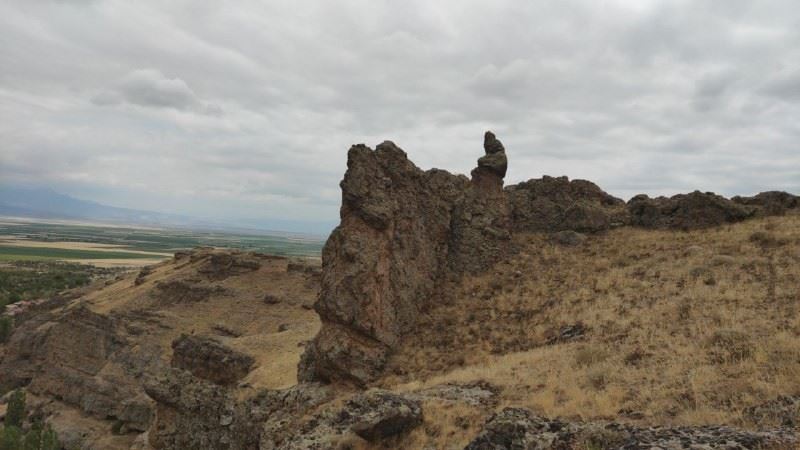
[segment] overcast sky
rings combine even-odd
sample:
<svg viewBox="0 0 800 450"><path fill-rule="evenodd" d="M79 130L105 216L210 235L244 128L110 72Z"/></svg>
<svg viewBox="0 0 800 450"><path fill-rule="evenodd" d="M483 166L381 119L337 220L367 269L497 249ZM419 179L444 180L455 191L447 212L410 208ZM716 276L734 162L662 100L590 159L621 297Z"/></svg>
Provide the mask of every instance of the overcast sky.
<svg viewBox="0 0 800 450"><path fill-rule="evenodd" d="M49 186L61 192L113 205L233 220L277 218L336 223L340 198L338 183L344 173L347 149L355 142L373 146L388 138L403 147L418 166L468 173L482 153L482 132L491 128L505 144L509 159L508 184L547 174L589 179L625 200L636 193L671 194L698 189L733 195L776 189L800 192L800 9L795 1L413 1L283 1L3 0L0 7L0 178L4 183Z"/></svg>

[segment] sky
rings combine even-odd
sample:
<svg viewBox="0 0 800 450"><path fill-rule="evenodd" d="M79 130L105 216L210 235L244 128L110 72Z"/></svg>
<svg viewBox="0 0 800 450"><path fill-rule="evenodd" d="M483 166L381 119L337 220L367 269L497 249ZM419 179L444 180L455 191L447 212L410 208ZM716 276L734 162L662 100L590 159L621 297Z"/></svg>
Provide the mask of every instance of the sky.
<svg viewBox="0 0 800 450"><path fill-rule="evenodd" d="M350 144L395 141L419 167L468 173L482 154L482 132L493 129L505 145L510 163L506 184L549 175L588 179L625 200L638 193L667 195L699 189L731 196L775 189L800 192L800 10L794 1L691 0L571 1L384 1L4 0L0 9L0 179L7 184L50 187L62 193L107 204L251 224L270 219L336 224L340 199L339 186Z"/></svg>

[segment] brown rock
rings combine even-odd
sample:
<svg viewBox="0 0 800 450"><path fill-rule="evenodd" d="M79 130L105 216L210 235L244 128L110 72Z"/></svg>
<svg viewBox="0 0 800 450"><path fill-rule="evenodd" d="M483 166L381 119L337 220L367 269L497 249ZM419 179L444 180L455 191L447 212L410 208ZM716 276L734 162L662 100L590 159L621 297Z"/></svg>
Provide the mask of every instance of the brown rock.
<svg viewBox="0 0 800 450"><path fill-rule="evenodd" d="M364 145L353 146L348 153L348 169L341 184L342 192L341 223L332 233L323 250L323 269L320 295L315 307L323 322L321 331L308 347L299 367L299 377L304 380L345 380L361 384L373 379L379 374L389 354L403 335L413 330L418 317L441 282L453 273L476 272L491 266L507 248L510 235L510 211L502 189L502 176L488 167L479 167L473 172L473 181L439 170L422 171L407 159L405 152L387 140L373 151Z"/></svg>
<svg viewBox="0 0 800 450"><path fill-rule="evenodd" d="M759 216L765 216L784 215L787 211L800 207L800 197L781 191L766 191L751 197L745 197L737 196L730 199L735 203L756 208L755 214Z"/></svg>
<svg viewBox="0 0 800 450"><path fill-rule="evenodd" d="M249 373L255 361L252 357L229 348L217 341L209 338L196 336L182 335L172 343L173 353L171 366L189 371L195 376L221 385L228 385L236 383Z"/></svg>
<svg viewBox="0 0 800 450"><path fill-rule="evenodd" d="M571 230L581 232L596 232L626 224L628 219L624 201L608 194L593 183L583 180L570 180L566 177L553 177L545 176L540 179L533 179L505 188L512 206L512 223L515 231L554 231Z"/></svg>
<svg viewBox="0 0 800 450"><path fill-rule="evenodd" d="M741 221L754 216L755 210L751 207L747 207L710 192L704 193L696 191L688 194L680 194L669 198L663 197L652 199L643 194L634 197L627 203L632 225L650 228L695 229L704 228Z"/></svg>

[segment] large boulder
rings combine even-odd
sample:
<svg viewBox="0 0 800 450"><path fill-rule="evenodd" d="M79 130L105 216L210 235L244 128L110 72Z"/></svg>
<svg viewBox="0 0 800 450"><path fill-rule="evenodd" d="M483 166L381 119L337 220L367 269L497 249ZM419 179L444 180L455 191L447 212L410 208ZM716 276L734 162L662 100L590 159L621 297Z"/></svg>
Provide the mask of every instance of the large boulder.
<svg viewBox="0 0 800 450"><path fill-rule="evenodd" d="M642 194L634 197L627 203L632 225L648 228L665 228L686 230L704 228L741 221L754 216L754 208L739 204L711 192L704 193L697 191L687 194L680 194L669 198L661 197L652 199L646 195Z"/></svg>
<svg viewBox="0 0 800 450"><path fill-rule="evenodd" d="M422 410L419 401L387 391L378 390L364 393L357 396L348 402L346 411L358 419L349 427L355 434L368 441L377 441L408 432L422 423Z"/></svg>

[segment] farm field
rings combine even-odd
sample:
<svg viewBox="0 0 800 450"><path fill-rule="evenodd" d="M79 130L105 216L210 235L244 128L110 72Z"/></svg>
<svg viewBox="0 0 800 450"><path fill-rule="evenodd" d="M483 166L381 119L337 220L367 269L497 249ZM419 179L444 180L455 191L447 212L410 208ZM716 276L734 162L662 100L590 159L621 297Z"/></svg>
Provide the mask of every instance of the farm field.
<svg viewBox="0 0 800 450"><path fill-rule="evenodd" d="M29 260L33 259L88 260L100 259L111 260L163 259L178 251L202 246L246 250L284 256L317 258L320 254L324 237L275 232L238 234L221 232L124 227L97 225L51 223L4 219L0 224L0 260Z"/></svg>
<svg viewBox="0 0 800 450"><path fill-rule="evenodd" d="M196 247L212 247L237 249L290 257L319 259L324 238L286 233L264 234L239 234L166 229L124 227L93 224L82 224L38 222L5 218L0 221L0 309L6 304L50 296L62 290L86 285L97 279L116 276L119 272L157 263L171 257L175 252Z"/></svg>

